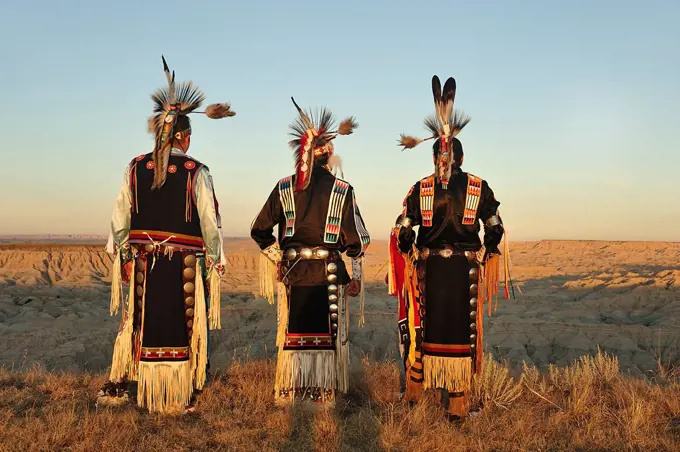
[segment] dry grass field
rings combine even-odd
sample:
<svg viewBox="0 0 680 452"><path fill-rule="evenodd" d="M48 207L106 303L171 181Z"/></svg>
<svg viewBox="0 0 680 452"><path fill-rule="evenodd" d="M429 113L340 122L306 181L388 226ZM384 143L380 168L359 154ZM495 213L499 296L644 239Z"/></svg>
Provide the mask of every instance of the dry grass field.
<svg viewBox="0 0 680 452"><path fill-rule="evenodd" d="M35 369L25 372L0 371L0 450L146 451L222 450L237 451L380 451L521 450L616 450L677 451L680 447L680 372L665 368L651 380L621 375L617 358L601 353L593 357L584 357L567 367L551 367L543 373L527 365L518 379L513 378L505 367L488 356L485 373L475 382L473 405L479 412L460 426L445 421L442 408L432 393L413 408L395 398L400 388L397 363L364 361L353 375L351 392L340 399L334 409L315 413L275 406L272 395L274 364L271 360L233 361L226 372L217 374L208 388L200 395L198 413L181 417L167 417L150 415L134 406L96 408L94 394L106 376L83 373L53 373Z"/></svg>

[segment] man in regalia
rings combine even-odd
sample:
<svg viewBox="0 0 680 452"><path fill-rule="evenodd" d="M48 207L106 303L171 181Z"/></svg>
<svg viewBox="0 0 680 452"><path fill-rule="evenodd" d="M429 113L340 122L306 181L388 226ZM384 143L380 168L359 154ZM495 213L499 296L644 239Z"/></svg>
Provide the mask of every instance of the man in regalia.
<svg viewBox="0 0 680 452"><path fill-rule="evenodd" d="M456 86L454 78L448 78L442 90L438 76L433 76L432 83L436 113L424 121L432 136L423 140L403 135L399 143L405 148L412 148L424 141L433 139L434 173L424 178L411 187L403 203L403 212L398 218L390 239L390 271L388 275L390 294L399 296L399 337L406 370L406 400L413 402L420 400L423 389L442 390L449 418L453 420L465 418L469 411L469 397L473 374L480 372L483 360L482 345L482 322L484 302L490 303L492 297L497 294L500 253L498 247L505 231L498 211L499 204L486 181L462 170L463 146L456 136L471 120L453 109ZM479 238L480 222L485 226L484 241ZM419 226L417 233L412 229Z"/></svg>
<svg viewBox="0 0 680 452"><path fill-rule="evenodd" d="M99 392L98 403L113 404L126 401L129 381L137 381L137 403L151 412L178 414L193 411L196 391L200 391L206 382L208 365L208 330L220 328L220 280L224 273L223 243L218 205L209 168L188 154L192 132L189 113L201 113L213 119L234 116L228 104L212 104L202 112L196 111L204 101L204 94L190 82L177 84L163 57L164 71L169 85L153 93L154 113L148 120L149 131L155 138L153 152L135 157L125 169L123 183L116 201L111 224L110 246L114 254L111 311L113 316L123 304L122 320L115 343L109 380ZM123 294L123 284L129 284L129 297Z"/></svg>
<svg viewBox="0 0 680 452"><path fill-rule="evenodd" d="M346 393L348 386L348 368L349 296L361 295L360 327L363 321L362 261L370 240L358 207L353 186L335 175L340 169L339 160L334 152L333 140L339 135L349 135L357 126L353 118L345 119L336 128L332 114L323 108L316 117L300 109L293 99L299 115L292 127L294 139L289 142L294 154L295 174L284 178L277 183L253 224L251 235L261 249L261 282L263 294L273 303L275 286L278 300L278 325L277 336L278 358L274 391L276 400L284 403L299 400L333 404L337 391ZM342 257L343 252L351 259L351 278ZM279 241L273 233L276 226Z"/></svg>

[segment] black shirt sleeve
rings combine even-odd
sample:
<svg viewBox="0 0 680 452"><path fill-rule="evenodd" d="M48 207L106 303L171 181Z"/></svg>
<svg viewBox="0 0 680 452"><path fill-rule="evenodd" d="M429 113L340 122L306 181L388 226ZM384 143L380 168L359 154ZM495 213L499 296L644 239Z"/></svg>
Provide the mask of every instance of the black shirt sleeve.
<svg viewBox="0 0 680 452"><path fill-rule="evenodd" d="M419 182L412 186L403 203L404 207L402 215L404 217L411 221L411 225L407 227L402 226L399 230L398 241L398 245L401 252L406 253L411 249L416 237L415 231L413 231L413 227L421 224L420 193L420 182Z"/></svg>
<svg viewBox="0 0 680 452"><path fill-rule="evenodd" d="M500 224L491 226L487 225L487 221L492 217L498 213L498 208L500 204L496 199L492 190L486 181L483 181L480 205L479 208L479 217L484 224L484 244L489 253L499 253L498 246L502 239L504 231L502 223Z"/></svg>
<svg viewBox="0 0 680 452"><path fill-rule="evenodd" d="M273 233L274 227L279 223L282 216L282 208L280 200L278 183L272 191L265 204L256 218L251 228L251 236L259 246L263 250L272 245L276 242L276 238Z"/></svg>
<svg viewBox="0 0 680 452"><path fill-rule="evenodd" d="M355 195L354 188L350 186L343 208L341 229L339 241L342 249L346 250L347 257L354 258L361 257L363 253L363 246L360 233L359 231L366 231L364 223L359 211L355 206Z"/></svg>

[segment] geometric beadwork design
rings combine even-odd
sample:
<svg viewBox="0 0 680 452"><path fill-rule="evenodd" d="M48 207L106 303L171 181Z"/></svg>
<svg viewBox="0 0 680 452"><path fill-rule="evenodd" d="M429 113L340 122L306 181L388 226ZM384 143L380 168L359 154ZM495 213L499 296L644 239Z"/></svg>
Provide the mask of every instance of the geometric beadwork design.
<svg viewBox="0 0 680 452"><path fill-rule="evenodd" d="M279 180L279 193L281 202L286 220L285 231L285 237L292 237L294 233L295 223L295 207L294 190L292 181L293 177L291 176Z"/></svg>
<svg viewBox="0 0 680 452"><path fill-rule="evenodd" d="M468 175L468 180L467 191L464 214L462 224L467 225L471 225L475 224L481 195L482 183L482 179L469 173Z"/></svg>
<svg viewBox="0 0 680 452"><path fill-rule="evenodd" d="M422 226L427 227L432 227L434 198L434 191L435 179L433 175L421 180L420 186L420 205L422 221Z"/></svg>
<svg viewBox="0 0 680 452"><path fill-rule="evenodd" d="M361 216L354 191L353 192L353 203L355 220L355 224L357 232L361 240L363 253L366 251L370 243L370 235L365 226L363 220Z"/></svg>
<svg viewBox="0 0 680 452"><path fill-rule="evenodd" d="M349 187L348 183L336 177L330 196L326 222L325 228L324 241L326 243L338 243L342 217L342 213L347 192Z"/></svg>

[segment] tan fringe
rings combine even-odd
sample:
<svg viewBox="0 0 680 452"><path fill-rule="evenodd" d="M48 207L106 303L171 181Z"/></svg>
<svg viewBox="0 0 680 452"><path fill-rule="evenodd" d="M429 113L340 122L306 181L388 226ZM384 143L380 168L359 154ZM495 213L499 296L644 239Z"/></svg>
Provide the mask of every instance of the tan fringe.
<svg viewBox="0 0 680 452"><path fill-rule="evenodd" d="M134 310L135 310L134 284L131 280L126 310L123 314L122 327L118 333L115 341L109 380L113 382L120 382L127 377L130 378L137 373L134 367L133 342Z"/></svg>
<svg viewBox="0 0 680 452"><path fill-rule="evenodd" d="M191 364L189 361L171 362L173 361L151 362L141 361L139 365L138 397L138 405L143 408L148 408L150 412L165 414L180 414L189 403L193 392Z"/></svg>
<svg viewBox="0 0 680 452"><path fill-rule="evenodd" d="M277 269L276 264L269 259L264 254L260 253L259 268L260 290L260 296L266 298L270 305L274 303L274 283L276 279L276 275Z"/></svg>
<svg viewBox="0 0 680 452"><path fill-rule="evenodd" d="M337 385L336 352L332 350L300 351L281 350L278 355L275 385L275 393L277 397L281 389L301 387L320 387L326 389L336 389Z"/></svg>
<svg viewBox="0 0 680 452"><path fill-rule="evenodd" d="M113 316L119 312L122 296L122 292L121 257L119 253L115 253L112 271L111 299L110 302L110 315ZM130 278L134 278L133 274ZM134 285L132 281L130 285Z"/></svg>
<svg viewBox="0 0 680 452"><path fill-rule="evenodd" d="M349 343L348 339L350 318L349 315L349 308L348 297L343 287L339 300L338 313L339 313L338 326L338 331L345 333L340 333L336 343L336 362L337 384L337 390L343 393L347 393L349 386Z"/></svg>
<svg viewBox="0 0 680 452"><path fill-rule="evenodd" d="M278 284L277 327L276 345L281 353L285 342L288 323L289 308L288 304L287 289L283 283L278 283Z"/></svg>
<svg viewBox="0 0 680 452"><path fill-rule="evenodd" d="M210 330L216 330L221 329L221 309L220 276L217 271L213 269L209 277L210 299L210 310L208 315L210 324L209 326Z"/></svg>
<svg viewBox="0 0 680 452"><path fill-rule="evenodd" d="M365 323L365 296L364 271L364 267L365 258L362 256L360 260L361 273L360 284L361 282L360 297L360 310L359 323L359 327L363 327Z"/></svg>
<svg viewBox="0 0 680 452"><path fill-rule="evenodd" d="M464 358L459 358L432 356L424 355L423 360L424 376L423 389L445 389L452 392L470 391L472 371L472 359L468 357Z"/></svg>
<svg viewBox="0 0 680 452"><path fill-rule="evenodd" d="M488 304L488 315L491 316L492 312L492 305L494 297L498 297L500 257L497 255L493 255L488 259L484 268L484 296L485 300Z"/></svg>
<svg viewBox="0 0 680 452"><path fill-rule="evenodd" d="M201 266L201 260L197 260L196 265L195 294L195 304L193 322L193 329L191 339L190 349L191 365L190 369L194 387L200 390L203 388L206 378L207 354L207 318L205 292Z"/></svg>

